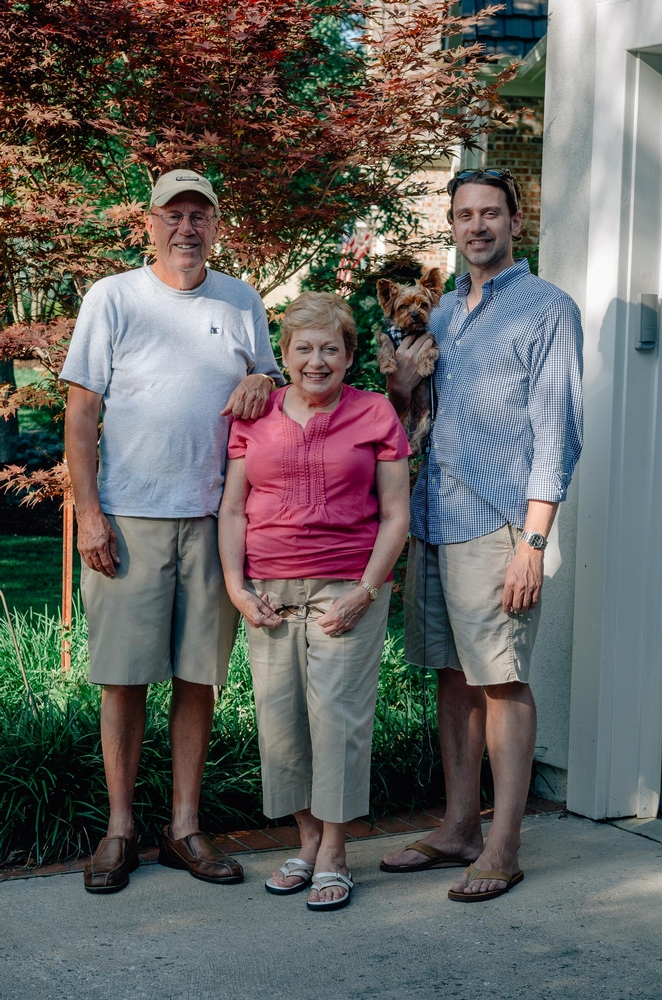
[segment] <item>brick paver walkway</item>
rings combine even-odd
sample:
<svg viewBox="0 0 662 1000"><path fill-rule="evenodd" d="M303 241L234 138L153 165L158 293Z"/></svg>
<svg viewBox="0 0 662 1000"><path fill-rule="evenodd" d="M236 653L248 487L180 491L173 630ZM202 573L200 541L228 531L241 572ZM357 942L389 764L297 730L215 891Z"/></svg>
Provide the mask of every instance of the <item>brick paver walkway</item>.
<svg viewBox="0 0 662 1000"><path fill-rule="evenodd" d="M441 823L445 810L443 806L426 810L404 811L380 819L371 825L367 818L356 819L348 825L347 841L365 840L371 837L409 833L413 835L432 829ZM254 829L240 830L214 836L214 840L227 854L234 855L244 852L257 852L299 847L300 842L297 827L293 824ZM87 855L72 860L40 867L5 868L0 870L0 881L39 877L82 871L87 861ZM527 815L562 812L564 807L556 803L530 796L526 811ZM150 847L140 851L141 861L146 864L157 863L158 847ZM480 813L484 822L492 819L493 809L487 808Z"/></svg>

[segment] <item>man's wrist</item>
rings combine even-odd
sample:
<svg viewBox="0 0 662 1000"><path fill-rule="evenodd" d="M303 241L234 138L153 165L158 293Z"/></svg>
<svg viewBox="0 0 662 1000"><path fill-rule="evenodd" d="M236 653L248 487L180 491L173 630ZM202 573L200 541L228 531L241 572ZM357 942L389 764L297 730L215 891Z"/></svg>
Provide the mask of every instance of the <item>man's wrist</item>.
<svg viewBox="0 0 662 1000"><path fill-rule="evenodd" d="M398 373L387 375L386 381L388 388L399 396L411 395L412 388L408 386L403 386L402 381L399 377Z"/></svg>
<svg viewBox="0 0 662 1000"><path fill-rule="evenodd" d="M544 549L536 549L525 543L523 543L518 547L517 554L522 555L526 558L536 561L537 560L543 562L545 553Z"/></svg>
<svg viewBox="0 0 662 1000"><path fill-rule="evenodd" d="M84 519L88 517L94 517L105 516L100 506L92 506L80 507L75 504L75 509L78 520Z"/></svg>
<svg viewBox="0 0 662 1000"><path fill-rule="evenodd" d="M543 552L547 546L547 538L540 532L524 530L521 535L521 540L526 543L528 547L535 551L539 551Z"/></svg>
<svg viewBox="0 0 662 1000"><path fill-rule="evenodd" d="M265 373L251 373L261 378L267 380L270 384L270 391L273 392L277 387L275 380L269 375Z"/></svg>
<svg viewBox="0 0 662 1000"><path fill-rule="evenodd" d="M400 415L408 410L411 404L411 391L404 391L397 381L397 376L387 376L386 380L388 397L391 403Z"/></svg>

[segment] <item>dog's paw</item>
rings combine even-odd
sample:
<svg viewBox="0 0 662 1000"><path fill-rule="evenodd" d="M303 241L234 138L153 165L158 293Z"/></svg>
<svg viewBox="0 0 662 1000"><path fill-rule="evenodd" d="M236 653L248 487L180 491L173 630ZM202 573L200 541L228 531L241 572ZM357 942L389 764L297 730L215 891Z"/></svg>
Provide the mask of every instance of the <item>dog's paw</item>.
<svg viewBox="0 0 662 1000"><path fill-rule="evenodd" d="M413 424L408 428L408 436L410 445L412 452L412 457L416 457L422 453L424 442L430 430L430 409L426 409L410 422Z"/></svg>
<svg viewBox="0 0 662 1000"><path fill-rule="evenodd" d="M394 350L393 345L389 337L381 332L378 336L379 349L378 347L377 358L379 369L382 374L389 375L397 374L397 363Z"/></svg>
<svg viewBox="0 0 662 1000"><path fill-rule="evenodd" d="M434 368L439 356L439 349L435 346L430 346L422 351L417 362L417 370L418 374L425 378L430 376L434 373Z"/></svg>

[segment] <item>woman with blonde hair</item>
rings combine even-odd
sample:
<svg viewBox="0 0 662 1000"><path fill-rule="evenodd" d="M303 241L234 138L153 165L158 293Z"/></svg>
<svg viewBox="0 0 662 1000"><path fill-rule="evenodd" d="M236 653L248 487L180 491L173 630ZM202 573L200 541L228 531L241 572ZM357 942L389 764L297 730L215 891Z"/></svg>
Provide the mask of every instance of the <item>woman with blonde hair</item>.
<svg viewBox="0 0 662 1000"><path fill-rule="evenodd" d="M380 660L385 636L393 566L403 546L409 525L408 444L397 414L385 396L352 388L343 381L356 347L356 329L350 308L337 294L306 292L287 307L279 346L292 383L272 393L268 410L258 422L235 420L230 437L225 488L219 519L219 542L228 595L245 618L256 704L262 769L264 812L271 818L294 813L301 835L301 851L266 881L267 891L285 896L313 884L307 907L318 910L337 909L348 904L353 883L345 861L346 823L368 812L371 744Z"/></svg>

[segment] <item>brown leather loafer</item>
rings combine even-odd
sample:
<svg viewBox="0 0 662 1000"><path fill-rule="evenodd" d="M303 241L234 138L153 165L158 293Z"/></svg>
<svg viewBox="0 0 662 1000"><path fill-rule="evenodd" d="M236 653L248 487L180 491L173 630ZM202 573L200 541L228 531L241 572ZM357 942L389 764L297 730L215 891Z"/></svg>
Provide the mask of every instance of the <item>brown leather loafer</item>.
<svg viewBox="0 0 662 1000"><path fill-rule="evenodd" d="M105 894L120 891L128 885L130 873L139 866L138 843L135 833L131 838L115 837L103 837L84 869L84 884L87 891L92 893Z"/></svg>
<svg viewBox="0 0 662 1000"><path fill-rule="evenodd" d="M173 868L188 870L193 877L208 882L220 884L229 884L241 882L244 878L243 867L215 846L207 835L199 831L191 834L179 840L173 840L169 835L169 827L165 827L162 835L158 860L160 864Z"/></svg>

